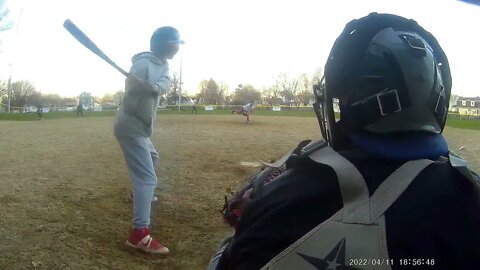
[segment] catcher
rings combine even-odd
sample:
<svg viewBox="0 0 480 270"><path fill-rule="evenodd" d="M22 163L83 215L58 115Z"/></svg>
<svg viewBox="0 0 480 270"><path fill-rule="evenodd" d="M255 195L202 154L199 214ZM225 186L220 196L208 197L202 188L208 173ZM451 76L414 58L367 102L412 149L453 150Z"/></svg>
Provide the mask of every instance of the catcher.
<svg viewBox="0 0 480 270"><path fill-rule="evenodd" d="M447 143L441 134L446 122L452 83L448 59L434 36L413 21L394 15L373 13L368 16L349 22L334 44L325 67L325 75L321 84L314 87L316 113L324 140L302 144L255 176L243 194L247 199L227 201L226 218L235 225L235 234L224 241L210 262L209 269L300 269L478 269L480 262L480 181L478 175L469 169L466 162L449 151ZM276 167L282 173L268 183L264 180ZM341 112L338 120L333 110L333 99L338 99Z"/></svg>

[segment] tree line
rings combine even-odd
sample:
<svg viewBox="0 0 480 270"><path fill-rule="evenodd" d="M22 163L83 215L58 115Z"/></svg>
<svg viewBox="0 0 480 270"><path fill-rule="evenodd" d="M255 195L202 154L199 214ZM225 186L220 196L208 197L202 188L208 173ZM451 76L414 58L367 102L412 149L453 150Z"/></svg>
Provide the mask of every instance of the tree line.
<svg viewBox="0 0 480 270"><path fill-rule="evenodd" d="M250 84L239 84L232 92L226 83L222 81L216 81L212 78L208 80L201 81L199 85L198 93L192 96L187 96L182 94L182 102L186 99L193 99L200 104L225 105L235 105L244 104L249 101L255 101L256 103L274 105L305 106L313 101L313 85L320 80L323 71L319 68L310 78L307 74L303 74L297 77L291 77L286 73L282 73L277 76L274 83L270 87L257 88ZM169 105L173 105L178 104L180 88L178 78L174 76L172 82L172 86L166 97L165 102Z"/></svg>
<svg viewBox="0 0 480 270"><path fill-rule="evenodd" d="M30 106L53 107L57 107L61 108L78 105L80 103L87 107L91 106L95 103L115 106L114 100L120 101L124 91L118 91L114 94L107 94L102 97L95 96L88 92L83 92L75 97L65 97L58 95L60 94L42 93L36 89L33 83L29 81L25 81L13 81L11 84L10 106L15 109ZM0 102L4 110L8 108L8 81L0 81Z"/></svg>
<svg viewBox="0 0 480 270"><path fill-rule="evenodd" d="M279 74L275 79L273 84L269 87L257 88L250 84L240 84L231 90L228 84L222 81L215 81L213 78L201 81L199 85L198 93L189 96L182 93L181 102L185 103L193 99L198 104L225 105L240 105L252 100L259 104L301 106L307 106L313 99L312 85L321 78L321 70L319 70L311 77L304 74L297 77L291 77L286 73ZM102 105L115 107L120 104L123 96L123 90L118 91L113 94L107 94L102 97L95 96L88 92L84 92L75 97L63 97L57 94L43 94L37 90L32 82L28 81L13 81L11 84L11 92L10 103L11 107L22 108L26 106L59 107L64 107L71 106L81 103L87 107L93 106L97 103ZM173 74L171 88L166 95L162 96L160 103L168 105L177 105L179 100L179 95L181 91L181 84L178 76ZM8 82L4 81L0 81L0 100L4 108L8 103Z"/></svg>

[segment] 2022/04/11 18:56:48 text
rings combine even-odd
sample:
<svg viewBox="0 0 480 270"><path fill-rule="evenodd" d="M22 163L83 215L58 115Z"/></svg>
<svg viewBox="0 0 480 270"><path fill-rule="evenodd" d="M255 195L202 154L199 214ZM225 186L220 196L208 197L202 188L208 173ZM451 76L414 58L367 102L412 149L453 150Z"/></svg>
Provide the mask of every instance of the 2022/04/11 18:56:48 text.
<svg viewBox="0 0 480 270"><path fill-rule="evenodd" d="M358 258L354 259L349 259L349 266L365 266L388 265L394 265L395 263L396 262L392 259L376 258L369 258L371 259L363 258ZM403 259L399 259L397 263L398 263L402 266L432 266L436 265L434 259L420 259L407 258Z"/></svg>

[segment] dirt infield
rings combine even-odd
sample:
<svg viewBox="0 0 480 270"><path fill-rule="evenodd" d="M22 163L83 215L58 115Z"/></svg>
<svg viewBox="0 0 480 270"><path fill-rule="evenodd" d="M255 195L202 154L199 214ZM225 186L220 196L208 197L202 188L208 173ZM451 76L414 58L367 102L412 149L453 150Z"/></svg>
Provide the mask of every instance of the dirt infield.
<svg viewBox="0 0 480 270"><path fill-rule="evenodd" d="M293 147L302 139L318 139L320 135L316 118L294 117L253 116L253 122L249 125L243 125L243 118L236 115L227 116L189 115L159 115L156 130L152 140L160 153L159 181L165 190L159 193L159 202L154 205L152 233L171 249L171 254L164 256L147 255L130 250L124 244L130 226L131 204L129 197L130 184L122 155L112 133L113 117L101 117L49 120L30 122L0 122L0 245L0 270L32 269L205 269L211 255L222 238L231 232L223 223L219 214L227 188L239 186L245 177L258 169L240 163L276 158ZM447 129L445 133L452 149L467 158L475 169L480 170L480 131Z"/></svg>

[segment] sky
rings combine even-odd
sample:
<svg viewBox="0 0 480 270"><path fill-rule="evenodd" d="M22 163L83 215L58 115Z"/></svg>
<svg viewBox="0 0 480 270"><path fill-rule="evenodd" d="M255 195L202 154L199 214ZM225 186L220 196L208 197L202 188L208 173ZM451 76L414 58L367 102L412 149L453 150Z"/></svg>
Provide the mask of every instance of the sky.
<svg viewBox="0 0 480 270"><path fill-rule="evenodd" d="M284 72L293 77L305 73L312 76L318 68L323 68L331 47L347 22L367 15L371 12L391 13L414 19L422 26L434 34L448 56L451 67L453 80L452 93L463 96L480 96L478 65L480 61L480 38L477 33L480 22L480 7L453 0L275 0L244 0L240 1L222 0L179 0L171 1L149 0L5 0L11 10L9 19L15 24L14 28L0 33L0 80L7 80L11 71L13 81L30 80L41 93L53 93L68 97L76 96L85 91L97 96L115 92L123 89L124 77L118 72L75 40L63 27L63 22L69 18L98 45L109 57L126 70L131 66L131 57L139 52L148 50L150 37L156 28L166 25L176 26L186 43L170 63L172 73L179 74L181 65L184 93L197 94L200 81L212 78L216 81L226 82L232 92L238 84L251 84L260 89L273 84L275 77Z"/></svg>

